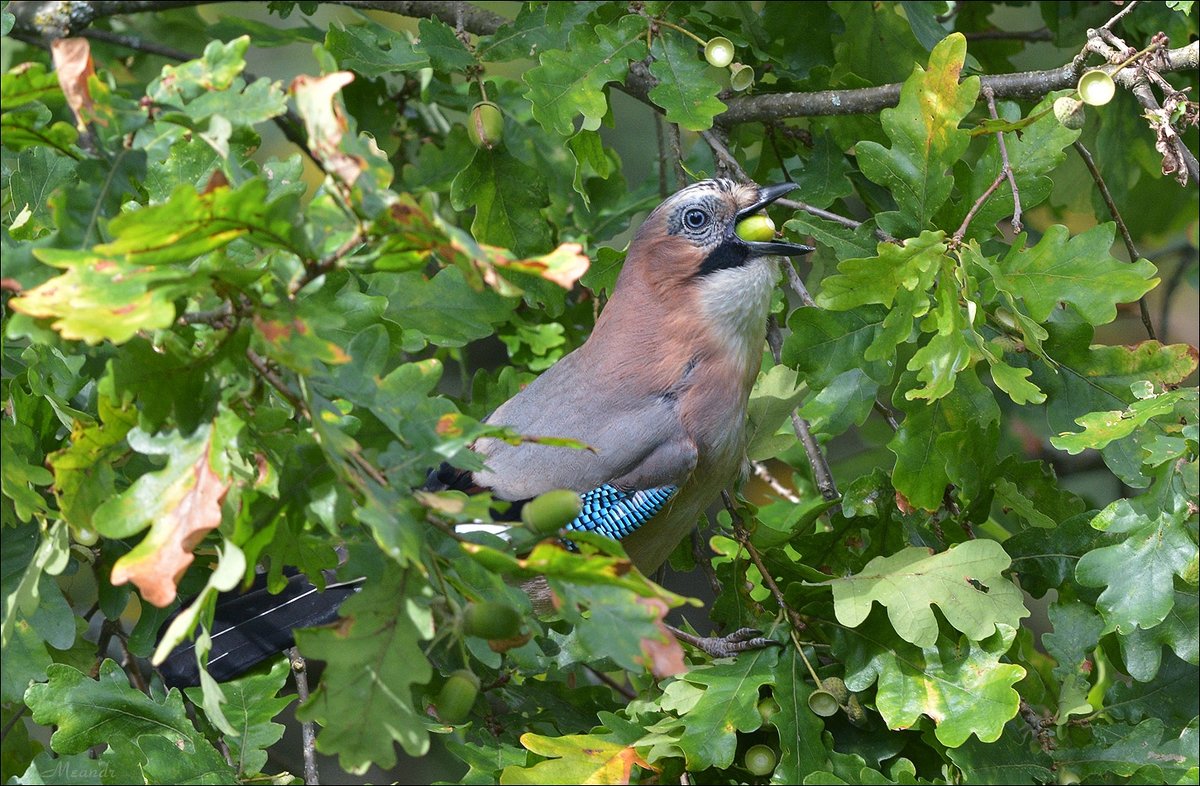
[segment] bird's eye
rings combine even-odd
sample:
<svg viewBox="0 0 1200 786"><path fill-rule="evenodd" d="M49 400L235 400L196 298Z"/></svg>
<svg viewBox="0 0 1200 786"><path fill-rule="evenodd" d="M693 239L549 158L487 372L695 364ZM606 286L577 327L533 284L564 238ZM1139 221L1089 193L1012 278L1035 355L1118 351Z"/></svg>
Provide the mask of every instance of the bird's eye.
<svg viewBox="0 0 1200 786"><path fill-rule="evenodd" d="M690 209L684 215L684 222L688 228L694 229L698 229L702 227L708 222L709 218L708 214L702 210L698 209Z"/></svg>

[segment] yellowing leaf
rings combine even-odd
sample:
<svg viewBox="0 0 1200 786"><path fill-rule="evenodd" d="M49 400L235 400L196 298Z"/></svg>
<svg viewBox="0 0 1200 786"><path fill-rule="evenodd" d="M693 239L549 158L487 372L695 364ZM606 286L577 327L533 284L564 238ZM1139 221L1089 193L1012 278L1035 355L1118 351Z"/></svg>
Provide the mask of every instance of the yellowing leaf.
<svg viewBox="0 0 1200 786"><path fill-rule="evenodd" d="M500 784L535 784L558 783L599 784L628 784L634 764L649 770L655 770L636 751L632 746L619 742L608 741L596 735L572 735L556 738L527 733L520 737L521 742L528 750L548 759L528 768L513 766L506 767L500 777Z"/></svg>
<svg viewBox="0 0 1200 786"><path fill-rule="evenodd" d="M832 588L836 615L841 624L854 627L865 621L875 600L886 606L891 624L902 638L921 647L932 647L938 636L938 624L930 606L936 604L951 625L977 641L992 635L1000 622L1016 628L1021 618L1030 615L1023 604L1021 593L1011 581L999 574L1012 562L999 543L987 540L975 540L959 544L941 553L932 553L929 549L910 547L890 556L873 558L857 575L823 582Z"/></svg>
<svg viewBox="0 0 1200 786"><path fill-rule="evenodd" d="M913 234L925 228L934 214L950 196L953 181L946 172L960 158L970 142L970 132L959 128L959 123L973 107L979 91L979 79L975 75L959 82L966 54L966 40L961 33L953 33L942 40L930 54L928 71L917 66L902 88L899 104L880 113L881 122L892 143L890 150L870 141L858 143L856 152L863 175L891 190L900 209L892 215L896 233Z"/></svg>

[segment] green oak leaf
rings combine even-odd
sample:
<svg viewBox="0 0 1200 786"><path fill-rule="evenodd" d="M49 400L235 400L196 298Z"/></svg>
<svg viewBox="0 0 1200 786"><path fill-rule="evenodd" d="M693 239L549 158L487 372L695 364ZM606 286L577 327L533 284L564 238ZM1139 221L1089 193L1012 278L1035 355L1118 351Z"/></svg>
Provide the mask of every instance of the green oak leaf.
<svg viewBox="0 0 1200 786"><path fill-rule="evenodd" d="M839 259L850 259L866 257L876 253L877 240L873 232L871 222L866 222L853 229L836 222L819 218L806 213L799 213L784 223L783 228L791 237L812 237L819 256L826 250Z"/></svg>
<svg viewBox="0 0 1200 786"><path fill-rule="evenodd" d="M591 207L590 195L585 185L585 178L590 177L608 178L614 170L614 163L606 151L602 140L598 132L582 129L567 140L567 146L575 160L575 172L572 185L575 191L581 198L586 206Z"/></svg>
<svg viewBox="0 0 1200 786"><path fill-rule="evenodd" d="M685 758L689 770L698 771L714 767L723 769L732 765L738 743L738 732L746 733L757 730L764 723L757 707L759 688L773 681L778 657L777 649L769 648L743 654L733 662L715 663L693 668L664 689L661 705L671 715L646 730L661 735L682 728L675 743Z"/></svg>
<svg viewBox="0 0 1200 786"><path fill-rule="evenodd" d="M340 67L371 78L390 73L415 71L430 65L429 59L424 53L418 52L405 35L374 22L368 22L342 27L335 23L328 28L325 40L325 47L334 58Z"/></svg>
<svg viewBox="0 0 1200 786"><path fill-rule="evenodd" d="M581 662L594 661L598 656L610 659L621 668L634 673L649 672L658 677L669 676L683 669L683 654L679 644L662 626L662 617L670 609L666 603L655 600L643 600L630 589L589 583L576 583L549 578L548 583L561 603L559 613L575 626L571 634L562 640L561 646L572 658L561 658L560 663L567 664L577 653Z"/></svg>
<svg viewBox="0 0 1200 786"><path fill-rule="evenodd" d="M75 668L62 664L51 664L47 670L48 681L31 686L24 697L36 723L58 727L51 738L51 747L60 754L77 754L97 745L110 746L100 761L135 761L144 772L170 768L169 759L185 761L189 779L172 782L215 782L201 777L217 778L230 783L236 775L220 754L195 728L187 716L181 694L174 689L160 699L152 698L130 686L124 671L114 661L106 660L101 665L99 679L94 681Z"/></svg>
<svg viewBox="0 0 1200 786"><path fill-rule="evenodd" d="M345 618L337 626L297 631L297 640L301 653L327 662L320 685L297 710L298 718L319 722L324 728L317 738L317 749L329 755L338 755L342 768L359 774L373 763L388 769L397 762L393 742L399 742L409 756L423 756L430 745L423 712L414 705L411 686L428 682L433 672L419 642L432 636L432 622L428 612L406 597L405 574L398 570L385 572L379 580L365 583L361 592L344 602L340 610Z"/></svg>
<svg viewBox="0 0 1200 786"><path fill-rule="evenodd" d="M788 319L789 334L782 347L781 361L797 370L807 385L816 389L826 388L837 377L848 371L860 370L876 382L883 384L891 382L892 370L884 360L865 361L863 355L875 340L888 313L880 306L864 306L841 311L831 311L814 307L801 307L793 310Z"/></svg>
<svg viewBox="0 0 1200 786"><path fill-rule="evenodd" d="M45 63L31 62L20 68L11 69L0 76L0 92L5 112L36 102L49 101L63 103L63 95L56 72L47 68Z"/></svg>
<svg viewBox="0 0 1200 786"><path fill-rule="evenodd" d="M935 329L935 335L910 358L906 368L917 373L917 379L925 383L925 387L909 389L904 395L908 399L936 400L950 393L953 389L958 373L972 365L976 357L969 338L974 333L959 302L959 291L954 276L954 268L948 259L943 258L941 275L936 291L937 305L922 325L923 330L929 331L931 327Z"/></svg>
<svg viewBox="0 0 1200 786"><path fill-rule="evenodd" d="M384 315L404 329L404 350L417 351L429 343L441 346L458 347L492 334L496 326L509 318L515 305L514 299L501 297L490 290L478 291L471 288L458 268L445 268L428 280L421 273L411 272L392 275L380 280L381 286L373 293L386 296L389 302Z"/></svg>
<svg viewBox="0 0 1200 786"><path fill-rule="evenodd" d="M1084 586L1105 588L1096 602L1105 619L1107 628L1126 635L1136 627L1147 629L1160 624L1171 610L1174 600L1173 575L1183 576L1197 559L1197 545L1185 522L1193 515L1188 512L1189 496L1177 488L1177 481L1169 477L1157 480L1158 491L1154 488L1134 500L1121 499L1112 503L1093 519L1092 527L1105 532L1126 534L1125 539L1114 545L1097 548L1082 556L1076 568L1076 579Z"/></svg>
<svg viewBox="0 0 1200 786"><path fill-rule="evenodd" d="M1178 658L1194 666L1200 662L1200 598L1194 588L1188 588L1181 582L1177 582L1172 608L1162 623L1148 630L1136 628L1118 638L1127 672L1138 682L1148 683L1156 679L1159 674L1164 645L1170 647ZM1195 716L1195 711L1188 718Z"/></svg>
<svg viewBox="0 0 1200 786"><path fill-rule="evenodd" d="M546 183L538 172L520 161L502 146L492 150L478 149L469 165L454 178L450 194L451 202L456 210L475 209L470 231L478 242L511 249L520 256L546 250L551 244L549 226L541 212L548 202Z"/></svg>
<svg viewBox="0 0 1200 786"><path fill-rule="evenodd" d="M449 73L460 72L476 64L474 57L455 33L454 29L440 20L427 18L420 20L418 27L419 33L419 40L414 47L417 52L423 53L428 57L430 65L436 70Z"/></svg>
<svg viewBox="0 0 1200 786"><path fill-rule="evenodd" d="M770 782L776 784L804 783L806 777L817 770L828 754L823 743L823 722L809 707L807 701L812 689L807 669L798 651L789 647L782 652L774 669L775 678L772 688L772 697L780 708L768 721L779 734L779 757Z"/></svg>
<svg viewBox="0 0 1200 786"><path fill-rule="evenodd" d="M983 386L973 370L958 375L953 391L941 398L928 403L907 399L903 392L915 384L912 372L907 372L896 389L892 403L907 415L887 447L897 456L892 474L893 485L913 506L932 511L941 507L947 486L955 480L965 485L985 478L986 460L994 461L1000 411L992 392Z"/></svg>
<svg viewBox="0 0 1200 786"><path fill-rule="evenodd" d="M1194 719L1179 733L1175 730L1166 728L1160 719L1150 718L1134 726L1118 724L1092 726L1093 742L1085 746L1060 746L1050 753L1061 771L1068 771L1082 778L1130 777L1136 773L1148 783L1186 783L1195 781L1200 763L1196 748L1200 742L1199 722Z"/></svg>
<svg viewBox="0 0 1200 786"><path fill-rule="evenodd" d="M944 38L930 54L928 71L917 66L902 88L898 106L881 111L880 116L884 129L892 143L890 150L872 141L864 141L855 146L860 169L866 177L890 190L901 207L896 219L910 234L925 229L933 215L950 196L954 180L945 174L964 153L970 141L970 133L957 126L974 106L979 90L979 79L973 75L959 82L966 51L966 39L958 32Z"/></svg>
<svg viewBox="0 0 1200 786"><path fill-rule="evenodd" d="M257 670L220 685L225 700L222 710L227 720L237 733L223 736L223 741L229 746L231 758L240 776L249 776L260 773L267 760L267 750L283 736L286 727L272 720L297 698L293 695L279 696L287 681L290 670L290 660L278 657L268 671ZM189 688L184 691L195 705L202 705L200 688Z"/></svg>
<svg viewBox="0 0 1200 786"><path fill-rule="evenodd" d="M652 62L649 69L659 82L649 91L649 99L666 111L666 120L690 131L703 131L712 127L714 117L726 110L726 105L716 98L721 86L710 77L707 65L697 56L695 45L688 39L675 35L659 35L651 47Z"/></svg>
<svg viewBox="0 0 1200 786"><path fill-rule="evenodd" d="M182 294L194 292L197 280L204 281L203 267L191 264L200 256L244 237L268 246L299 250L303 247L295 223L295 194L268 202L268 184L264 178L254 178L238 188L220 187L199 195L191 185L180 185L166 203L125 213L111 221L109 228L115 239L86 251L57 248L38 249L37 254L45 263L68 271L10 301L14 310L39 318L53 319L52 326L68 339L81 339L92 344L105 340L124 344L140 330L168 327L175 319L174 300Z"/></svg>
<svg viewBox="0 0 1200 786"><path fill-rule="evenodd" d="M55 475L54 491L64 518L76 529L93 529L92 515L106 501L117 494L117 474L113 466L128 451L124 448L125 436L137 424L138 414L133 406L118 407L116 402L102 391L97 400L100 424L87 425L77 421L72 432L70 445L48 456L47 460Z"/></svg>
<svg viewBox="0 0 1200 786"><path fill-rule="evenodd" d="M1016 636L1016 630L1001 623L994 635L978 643L964 637L956 642L943 638L934 646L920 649L897 638L888 625L877 615L860 627L841 629L836 635L838 649L845 654L847 688L858 693L877 681L875 705L889 729L912 728L923 714L934 721L937 741L952 748L963 744L973 734L983 742L992 742L1000 737L1007 722L1017 715L1020 697L1013 686L1027 674L1022 666L1001 662Z"/></svg>
<svg viewBox="0 0 1200 786"><path fill-rule="evenodd" d="M622 17L614 26L581 24L572 29L567 47L543 52L539 57L540 65L526 72L522 77L528 88L527 98L531 102L533 116L549 132L565 137L575 132L575 116L583 114L583 129L596 131L609 108L604 89L609 82L625 80L630 60L640 60L646 56L645 32L647 22L645 18L631 14Z"/></svg>
<svg viewBox="0 0 1200 786"><path fill-rule="evenodd" d="M838 265L839 274L824 279L816 300L819 306L838 312L869 304L887 305L890 310L874 339L862 356L869 361L890 359L897 345L908 340L912 330L912 320L927 313L930 306L927 290L931 287L939 270L946 247L943 232L924 231L918 238L909 239L902 245L883 243L878 244L876 257L845 260Z"/></svg>
<svg viewBox="0 0 1200 786"><path fill-rule="evenodd" d="M204 93L229 89L245 67L244 56L250 45L250 36L243 35L226 43L218 40L209 41L201 57L181 63L165 65L159 77L149 83L146 95L158 103L174 105L193 100Z"/></svg>
<svg viewBox="0 0 1200 786"><path fill-rule="evenodd" d="M1093 329L1072 309L1054 310L1047 325L1049 336L1044 345L1053 367L1033 366L1033 379L1047 394L1048 425L1056 433L1074 431L1076 418L1092 412L1122 410L1137 399L1130 389L1132 385L1149 383L1157 389L1177 385L1197 368L1197 353L1187 345L1164 345L1156 341L1145 341L1133 346L1112 346L1092 345ZM1147 486L1151 480L1142 472L1146 455L1142 448L1167 433L1161 420L1149 420L1143 428L1101 449L1106 463L1127 484L1139 488Z"/></svg>
<svg viewBox="0 0 1200 786"><path fill-rule="evenodd" d="M762 460L775 454L770 449L776 431L789 417L805 392L803 386L799 384L795 370L782 365L772 367L761 373L756 381L748 402L747 413L747 455L753 460Z"/></svg>
<svg viewBox="0 0 1200 786"><path fill-rule="evenodd" d="M75 178L77 170L75 162L69 158L55 154L48 147L38 146L21 150L13 159L5 158L5 185L12 208L19 214L5 220L9 230L21 238L36 238L54 229L53 208L49 201L50 196Z"/></svg>
<svg viewBox="0 0 1200 786"><path fill-rule="evenodd" d="M1115 440L1120 440L1145 427L1149 420L1171 415L1179 404L1195 410L1198 391L1194 388L1185 388L1135 400L1127 409L1102 412L1092 412L1077 418L1076 423L1084 428L1082 432L1060 434L1050 440L1055 447L1074 455L1086 449L1103 449Z"/></svg>
<svg viewBox="0 0 1200 786"><path fill-rule="evenodd" d="M1116 304L1135 301L1157 285L1156 268L1147 259L1125 264L1109 254L1114 238L1115 224L1110 223L1097 226L1071 238L1068 228L1056 224L1047 228L1038 243L1031 248L1025 248L1026 234L1018 235L1009 252L990 270L996 287L1022 299L1033 319L1043 323L1061 303L1071 303L1091 325L1105 324L1116 318Z"/></svg>
<svg viewBox="0 0 1200 786"><path fill-rule="evenodd" d="M963 782L991 786L1008 786L1013 783L1048 783L1053 781L1052 762L1049 756L1034 740L1029 726L1022 721L1014 720L1006 724L999 739L986 744L976 739L969 739L960 746L946 749L946 755L962 773Z"/></svg>
<svg viewBox="0 0 1200 786"><path fill-rule="evenodd" d="M1054 631L1042 634L1042 641L1047 653L1057 661L1053 673L1060 683L1056 721L1060 725L1065 724L1071 715L1085 715L1096 709L1086 700L1090 689L1091 654L1099 642L1104 626L1103 621L1091 606L1076 601L1051 604L1048 613Z"/></svg>
<svg viewBox="0 0 1200 786"><path fill-rule="evenodd" d="M1029 615L1019 590L1000 573L1009 567L1011 561L1000 544L989 540L975 540L957 544L941 554L924 548L910 547L890 556L873 558L857 575L822 582L832 588L836 617L841 624L854 627L866 620L875 601L887 608L889 620L896 631L904 640L924 648L933 646L939 635L938 624L931 607L936 604L949 623L975 642L990 637L1001 624L1016 628L1021 618Z"/></svg>
<svg viewBox="0 0 1200 786"><path fill-rule="evenodd" d="M1156 718L1174 728L1183 727L1200 713L1200 697L1194 689L1198 674L1197 664L1168 654L1160 663L1155 663L1155 673L1146 681L1139 680L1127 685L1119 681L1115 682L1105 697L1105 712L1118 720L1135 723L1147 718ZM1196 637L1196 630L1194 626L1189 634Z"/></svg>
<svg viewBox="0 0 1200 786"><path fill-rule="evenodd" d="M475 51L482 62L498 62L522 59L536 59L543 51L566 48L569 33L585 22L592 9L587 3L567 3L540 5L522 4L514 19L503 25L491 35L479 37Z"/></svg>

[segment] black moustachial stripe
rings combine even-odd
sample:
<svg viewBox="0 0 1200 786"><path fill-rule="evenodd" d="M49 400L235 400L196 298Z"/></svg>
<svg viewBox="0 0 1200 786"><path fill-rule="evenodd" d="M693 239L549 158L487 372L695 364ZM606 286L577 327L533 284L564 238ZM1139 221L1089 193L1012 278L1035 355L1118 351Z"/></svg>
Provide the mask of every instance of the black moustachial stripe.
<svg viewBox="0 0 1200 786"><path fill-rule="evenodd" d="M724 269L739 267L745 264L750 255L750 249L746 244L735 239L731 238L725 240L704 259L696 275L703 277Z"/></svg>

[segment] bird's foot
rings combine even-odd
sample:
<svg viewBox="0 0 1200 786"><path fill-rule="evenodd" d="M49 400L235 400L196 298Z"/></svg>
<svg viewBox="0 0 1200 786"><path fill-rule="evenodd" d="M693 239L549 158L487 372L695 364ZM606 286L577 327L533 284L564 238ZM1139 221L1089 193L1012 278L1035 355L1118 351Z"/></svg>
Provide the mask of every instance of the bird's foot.
<svg viewBox="0 0 1200 786"><path fill-rule="evenodd" d="M723 637L700 637L671 626L667 625L668 630L679 640L699 649L714 658L731 657L738 653L761 649L771 646L781 646L779 642L763 636L761 631L751 628L741 628Z"/></svg>

